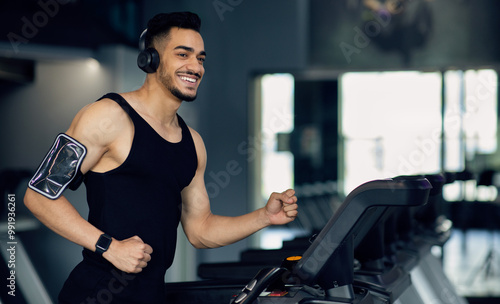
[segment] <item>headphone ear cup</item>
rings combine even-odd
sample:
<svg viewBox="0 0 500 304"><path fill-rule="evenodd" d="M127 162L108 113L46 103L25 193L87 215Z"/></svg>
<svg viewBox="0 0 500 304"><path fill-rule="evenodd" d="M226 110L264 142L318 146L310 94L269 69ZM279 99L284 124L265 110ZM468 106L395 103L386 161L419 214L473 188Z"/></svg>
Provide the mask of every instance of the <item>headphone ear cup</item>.
<svg viewBox="0 0 500 304"><path fill-rule="evenodd" d="M140 52L137 59L137 64L140 69L147 73L152 73L156 72L156 71L159 66L160 60L159 55L156 49L152 48L147 48L147 49Z"/></svg>

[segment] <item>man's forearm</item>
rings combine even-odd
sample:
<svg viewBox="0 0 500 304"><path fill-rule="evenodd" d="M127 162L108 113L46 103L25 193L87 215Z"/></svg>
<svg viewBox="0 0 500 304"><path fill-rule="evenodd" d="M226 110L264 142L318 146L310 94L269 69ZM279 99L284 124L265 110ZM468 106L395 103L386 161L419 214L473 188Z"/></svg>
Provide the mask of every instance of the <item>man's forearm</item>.
<svg viewBox="0 0 500 304"><path fill-rule="evenodd" d="M190 237L190 242L197 248L215 248L231 244L245 238L270 225L268 218L265 213L265 208L260 208L250 213L236 217L232 217L210 214L199 228L200 230L198 236L195 240Z"/></svg>
<svg viewBox="0 0 500 304"><path fill-rule="evenodd" d="M30 189L27 189L24 200L25 204L36 217L45 225L56 233L73 242L90 250L94 251L96 241L102 232L84 219L67 199L63 195L55 200L51 200L42 196Z"/></svg>
<svg viewBox="0 0 500 304"><path fill-rule="evenodd" d="M207 206L209 201L202 201L197 205L192 203L190 208L186 208L188 205L183 209L182 222L184 230L190 242L197 248L213 248L227 245L240 240L270 225L284 225L294 220L298 213L297 198L293 189L289 189L281 193L272 193L265 207L256 210L247 214L235 217L220 216L212 214ZM199 206L195 209L193 206Z"/></svg>

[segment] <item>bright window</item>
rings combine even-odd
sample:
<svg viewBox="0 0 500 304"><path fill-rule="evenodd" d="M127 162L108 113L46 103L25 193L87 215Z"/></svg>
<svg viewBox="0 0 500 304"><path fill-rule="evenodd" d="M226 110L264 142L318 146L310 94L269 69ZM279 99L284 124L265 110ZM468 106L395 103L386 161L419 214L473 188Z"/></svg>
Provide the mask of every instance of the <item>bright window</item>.
<svg viewBox="0 0 500 304"><path fill-rule="evenodd" d="M434 173L439 171L440 167L441 127L441 77L439 73L401 72L382 72L380 73L346 73L341 78L341 125L344 142L344 190L346 194L362 183L373 179L415 174Z"/></svg>
<svg viewBox="0 0 500 304"><path fill-rule="evenodd" d="M280 189L284 190L293 187L293 155L287 151L278 151L278 134L282 133L285 134L290 133L294 127L294 108L293 104L294 98L294 79L292 75L288 74L270 74L262 77L261 80L262 93L261 98L262 102L261 109L262 168L262 195L267 200L269 194Z"/></svg>

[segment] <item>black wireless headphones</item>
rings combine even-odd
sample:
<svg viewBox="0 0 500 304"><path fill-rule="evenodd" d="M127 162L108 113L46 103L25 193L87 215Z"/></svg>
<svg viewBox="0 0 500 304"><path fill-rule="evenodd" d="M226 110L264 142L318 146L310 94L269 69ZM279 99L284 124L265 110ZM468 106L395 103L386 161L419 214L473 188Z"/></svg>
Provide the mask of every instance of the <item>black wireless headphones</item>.
<svg viewBox="0 0 500 304"><path fill-rule="evenodd" d="M139 46L140 52L137 59L137 64L140 69L147 73L152 73L156 72L160 62L159 54L156 49L152 48L146 48L146 39L147 27L140 36L139 42Z"/></svg>

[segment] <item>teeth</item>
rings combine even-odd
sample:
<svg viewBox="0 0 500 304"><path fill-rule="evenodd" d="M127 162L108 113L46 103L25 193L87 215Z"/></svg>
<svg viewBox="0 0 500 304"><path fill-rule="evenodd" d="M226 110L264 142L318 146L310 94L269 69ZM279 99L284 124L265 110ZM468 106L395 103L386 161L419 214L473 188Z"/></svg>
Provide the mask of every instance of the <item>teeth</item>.
<svg viewBox="0 0 500 304"><path fill-rule="evenodd" d="M196 82L196 79L183 76L179 77L183 80L188 81L192 83Z"/></svg>

